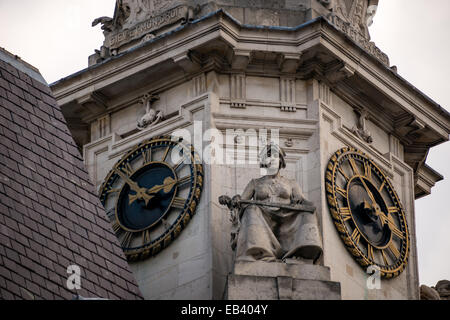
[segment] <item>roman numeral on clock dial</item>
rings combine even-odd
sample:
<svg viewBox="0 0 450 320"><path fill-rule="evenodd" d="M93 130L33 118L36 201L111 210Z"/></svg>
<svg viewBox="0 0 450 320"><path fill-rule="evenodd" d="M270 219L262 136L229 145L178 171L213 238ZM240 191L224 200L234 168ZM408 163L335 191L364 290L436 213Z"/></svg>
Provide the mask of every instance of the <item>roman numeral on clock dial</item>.
<svg viewBox="0 0 450 320"><path fill-rule="evenodd" d="M162 161L165 162L171 148L170 146L168 147L167 147L165 151L163 156Z"/></svg>
<svg viewBox="0 0 450 320"><path fill-rule="evenodd" d="M142 153L143 159L144 164L148 164L148 163L152 162L152 150L151 148L147 148L149 149L145 149Z"/></svg>
<svg viewBox="0 0 450 320"><path fill-rule="evenodd" d="M355 175L359 175L359 172L358 167L354 159L353 158L349 158L349 162L353 172Z"/></svg>
<svg viewBox="0 0 450 320"><path fill-rule="evenodd" d="M150 242L150 231L148 230L146 230L142 232L142 244L144 245Z"/></svg>
<svg viewBox="0 0 450 320"><path fill-rule="evenodd" d="M360 244L359 243L361 234L360 234L358 229L355 228L355 229L352 234L351 236L356 245Z"/></svg>
<svg viewBox="0 0 450 320"><path fill-rule="evenodd" d="M129 164L131 163L127 163L121 168L122 172L124 172L129 178L132 175L133 171L133 169L131 165Z"/></svg>
<svg viewBox="0 0 450 320"><path fill-rule="evenodd" d="M124 237L123 238L121 242L121 246L124 248L129 248L134 237L134 234L131 232L126 232Z"/></svg>
<svg viewBox="0 0 450 320"><path fill-rule="evenodd" d="M347 198L347 191L345 189L338 187L336 187L336 191L345 198Z"/></svg>
<svg viewBox="0 0 450 320"><path fill-rule="evenodd" d="M367 244L367 253L368 257L371 261L375 261L374 254L374 248L371 246L373 245Z"/></svg>
<svg viewBox="0 0 450 320"><path fill-rule="evenodd" d="M394 242L390 241L392 242L389 244L387 249L394 255L397 260L400 256L400 253L396 247L395 246Z"/></svg>
<svg viewBox="0 0 450 320"><path fill-rule="evenodd" d="M347 181L351 180L349 178L342 168L343 167L339 167L338 171L339 171L346 180Z"/></svg>
<svg viewBox="0 0 450 320"><path fill-rule="evenodd" d="M174 207L178 209L184 209L185 204L187 199L186 199L179 197L175 197L172 203L172 207Z"/></svg>
<svg viewBox="0 0 450 320"><path fill-rule="evenodd" d="M351 219L351 212L349 207L342 207L344 208L339 208L339 212L341 215L344 221L347 221Z"/></svg>
<svg viewBox="0 0 450 320"><path fill-rule="evenodd" d="M389 265L388 259L386 254L384 250L381 250L381 254L383 259L383 261L386 266Z"/></svg>
<svg viewBox="0 0 450 320"><path fill-rule="evenodd" d="M372 171L370 165L368 163L364 162L364 165L365 177L370 180L372 179Z"/></svg>
<svg viewBox="0 0 450 320"><path fill-rule="evenodd" d="M186 183L191 181L192 180L192 176L187 176L182 178L181 178L177 181L177 185L181 186L182 185L186 184Z"/></svg>

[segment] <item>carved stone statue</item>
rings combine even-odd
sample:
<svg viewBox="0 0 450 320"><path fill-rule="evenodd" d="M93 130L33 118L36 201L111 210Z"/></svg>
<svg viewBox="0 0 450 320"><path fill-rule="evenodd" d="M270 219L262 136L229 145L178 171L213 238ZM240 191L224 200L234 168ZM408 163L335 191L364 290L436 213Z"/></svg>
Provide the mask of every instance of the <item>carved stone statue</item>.
<svg viewBox="0 0 450 320"><path fill-rule="evenodd" d="M92 23L93 27L99 24L103 25L101 28L105 34L115 31L121 28L130 16L131 11L131 7L127 2L127 0L116 0L115 10L114 13L114 17L112 18L105 16L95 19Z"/></svg>
<svg viewBox="0 0 450 320"><path fill-rule="evenodd" d="M423 300L440 300L440 296L438 292L432 287L430 287L426 285L421 285L420 288L420 299Z"/></svg>
<svg viewBox="0 0 450 320"><path fill-rule="evenodd" d="M285 178L280 175L280 170L286 167L285 154L282 149L274 145L268 145L261 153L261 168L266 169L266 175L260 178L251 180L245 189L242 195L237 195L232 198L223 195L219 199L220 203L229 207L232 212L233 229L232 234L232 247L236 252L236 262L243 261L259 261L273 262L288 259L296 259L309 264L315 263L322 253L322 245L320 237L315 209L311 202L305 199L299 186L296 181Z"/></svg>
<svg viewBox="0 0 450 320"><path fill-rule="evenodd" d="M364 109L360 111L354 111L357 113L358 117L357 125L351 131L361 139L369 144L371 144L373 141L372 135L371 135L370 131L367 130L366 121L368 114L367 110Z"/></svg>
<svg viewBox="0 0 450 320"><path fill-rule="evenodd" d="M436 291L439 293L441 300L450 300L450 281L448 280L442 280L438 282L435 287Z"/></svg>
<svg viewBox="0 0 450 320"><path fill-rule="evenodd" d="M143 130L147 128L155 125L160 122L163 118L163 115L161 111L155 111L152 107L152 103L160 99L157 95L145 94L141 100L141 103L145 106L146 110L146 112L144 116L138 121L138 125L137 126L139 130Z"/></svg>
<svg viewBox="0 0 450 320"><path fill-rule="evenodd" d="M329 8L332 12L332 14L336 15L351 26L355 30L366 37L367 39L371 39L370 38L368 27L373 23L373 19L376 13L378 5L379 0L319 0L323 5Z"/></svg>

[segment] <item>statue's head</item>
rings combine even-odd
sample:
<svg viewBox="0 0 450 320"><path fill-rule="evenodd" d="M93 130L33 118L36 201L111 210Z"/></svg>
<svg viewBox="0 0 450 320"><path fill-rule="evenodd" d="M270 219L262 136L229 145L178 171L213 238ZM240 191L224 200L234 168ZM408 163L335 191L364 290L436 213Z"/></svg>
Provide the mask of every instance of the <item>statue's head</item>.
<svg viewBox="0 0 450 320"><path fill-rule="evenodd" d="M277 145L272 143L265 146L261 152L259 158L260 156L260 168L264 170L262 170L262 174L273 175L277 173L281 169L286 168L286 163L285 159L286 155L283 149Z"/></svg>
<svg viewBox="0 0 450 320"><path fill-rule="evenodd" d="M373 23L374 16L376 15L377 10L378 6L376 5L369 5L367 9L366 20L367 18L366 23L369 28Z"/></svg>

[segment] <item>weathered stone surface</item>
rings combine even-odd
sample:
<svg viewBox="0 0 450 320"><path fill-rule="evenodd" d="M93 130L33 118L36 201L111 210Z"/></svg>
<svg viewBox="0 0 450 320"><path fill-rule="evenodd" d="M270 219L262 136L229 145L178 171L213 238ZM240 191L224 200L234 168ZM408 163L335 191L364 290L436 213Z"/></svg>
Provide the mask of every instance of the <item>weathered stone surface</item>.
<svg viewBox="0 0 450 320"><path fill-rule="evenodd" d="M104 45L89 58L90 65L98 63L107 58L142 43L153 39L162 34L219 10L223 10L241 23L247 25L273 27L295 27L320 16L329 20L335 27L344 32L351 38L372 54L388 65L390 60L371 42L368 27L372 24L378 5L378 0L319 0L279 1L273 0L265 1L253 0L232 1L220 0L172 0L168 1L154 0L117 0L113 17L99 17L92 22L93 27L101 23L105 38Z"/></svg>
<svg viewBox="0 0 450 320"><path fill-rule="evenodd" d="M288 259L288 262L265 262L261 261L253 262L239 262L234 265L234 274L228 277L228 281L227 292L229 300L267 299L284 300L288 299L301 300L341 300L340 284L337 282L330 281L330 269L327 267L295 262L297 261Z"/></svg>
<svg viewBox="0 0 450 320"><path fill-rule="evenodd" d="M231 275L228 277L227 298L230 300L341 300L340 287L340 283L329 281L311 280L297 279L290 277L271 277L257 276Z"/></svg>
<svg viewBox="0 0 450 320"><path fill-rule="evenodd" d="M148 138L172 133L179 127L194 132L194 120L202 121L203 130L209 130L280 128L280 144L286 147L287 159L286 176L297 181L308 199L316 204L324 252L323 259L318 263L331 267L333 280L340 282L343 299L417 299L419 291L416 250L412 249L407 270L396 279L382 281L381 289L367 291L367 273L350 256L339 238L327 208L322 205L324 198L323 176L329 157L338 149L346 145L354 146L369 154L387 172L403 203L411 229L411 249L416 247L414 220L414 175L427 183L428 190L434 184L437 175L428 170L423 174L417 174L430 148L448 139L450 116L435 103L370 55L347 36L322 19L294 28L279 28L245 25L241 24L249 9L237 6L232 10L221 11L193 21L171 32L164 32L139 47L124 47L123 55L110 58L102 64L66 78L52 86L65 115L74 128L85 134L89 139L76 141L85 149L86 164L93 180L98 186L121 154ZM260 169L255 165L214 165L205 167L205 192L201 210L176 242L152 259L133 267L145 296L152 299L181 298L223 299L227 276L233 269L233 254L229 244L231 228L229 213L216 201L222 194L232 195L243 191L247 182L260 176ZM165 115L164 120L151 128L136 132L136 121L142 117L143 108L137 100L149 91L161 97L152 107ZM350 130L357 125L356 106L367 107L366 129L371 133L374 143L369 147ZM82 102L82 96L96 92L105 97L107 108L100 115L92 113L92 102ZM197 263L199 256L204 260L204 275L201 279L198 272L187 272L185 267ZM325 9L317 0L312 1L287 1L283 4L290 9L311 2ZM280 15L280 24L298 25L295 19ZM110 116L108 131L103 129L103 116ZM289 287L290 280L280 279L280 287ZM102 99L94 99L99 111L103 107ZM254 1L256 10L261 5L270 1ZM283 298L289 295L287 290L277 294ZM164 286L160 285L159 276L166 278ZM282 0L272 10L281 10ZM240 159L235 153L228 155L234 160Z"/></svg>
<svg viewBox="0 0 450 320"><path fill-rule="evenodd" d="M298 279L317 280L330 281L330 269L327 267L317 265L293 263L291 262L286 263L282 262L271 262L258 261L254 262L239 262L234 265L234 274L241 275L267 277L290 277Z"/></svg>

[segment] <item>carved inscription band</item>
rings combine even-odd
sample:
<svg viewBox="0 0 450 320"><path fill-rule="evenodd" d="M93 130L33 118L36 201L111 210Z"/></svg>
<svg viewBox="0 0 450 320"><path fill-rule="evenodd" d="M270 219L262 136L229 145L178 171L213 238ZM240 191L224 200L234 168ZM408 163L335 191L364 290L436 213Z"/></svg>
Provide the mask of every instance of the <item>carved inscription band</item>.
<svg viewBox="0 0 450 320"><path fill-rule="evenodd" d="M132 40L138 39L146 34L150 32L155 31L164 26L170 25L175 23L179 21L186 22L187 17L189 16L189 12L190 8L187 6L179 6L167 11L160 15L155 16L135 26L131 29L126 30L109 36L109 42L110 48L117 48L126 43Z"/></svg>

